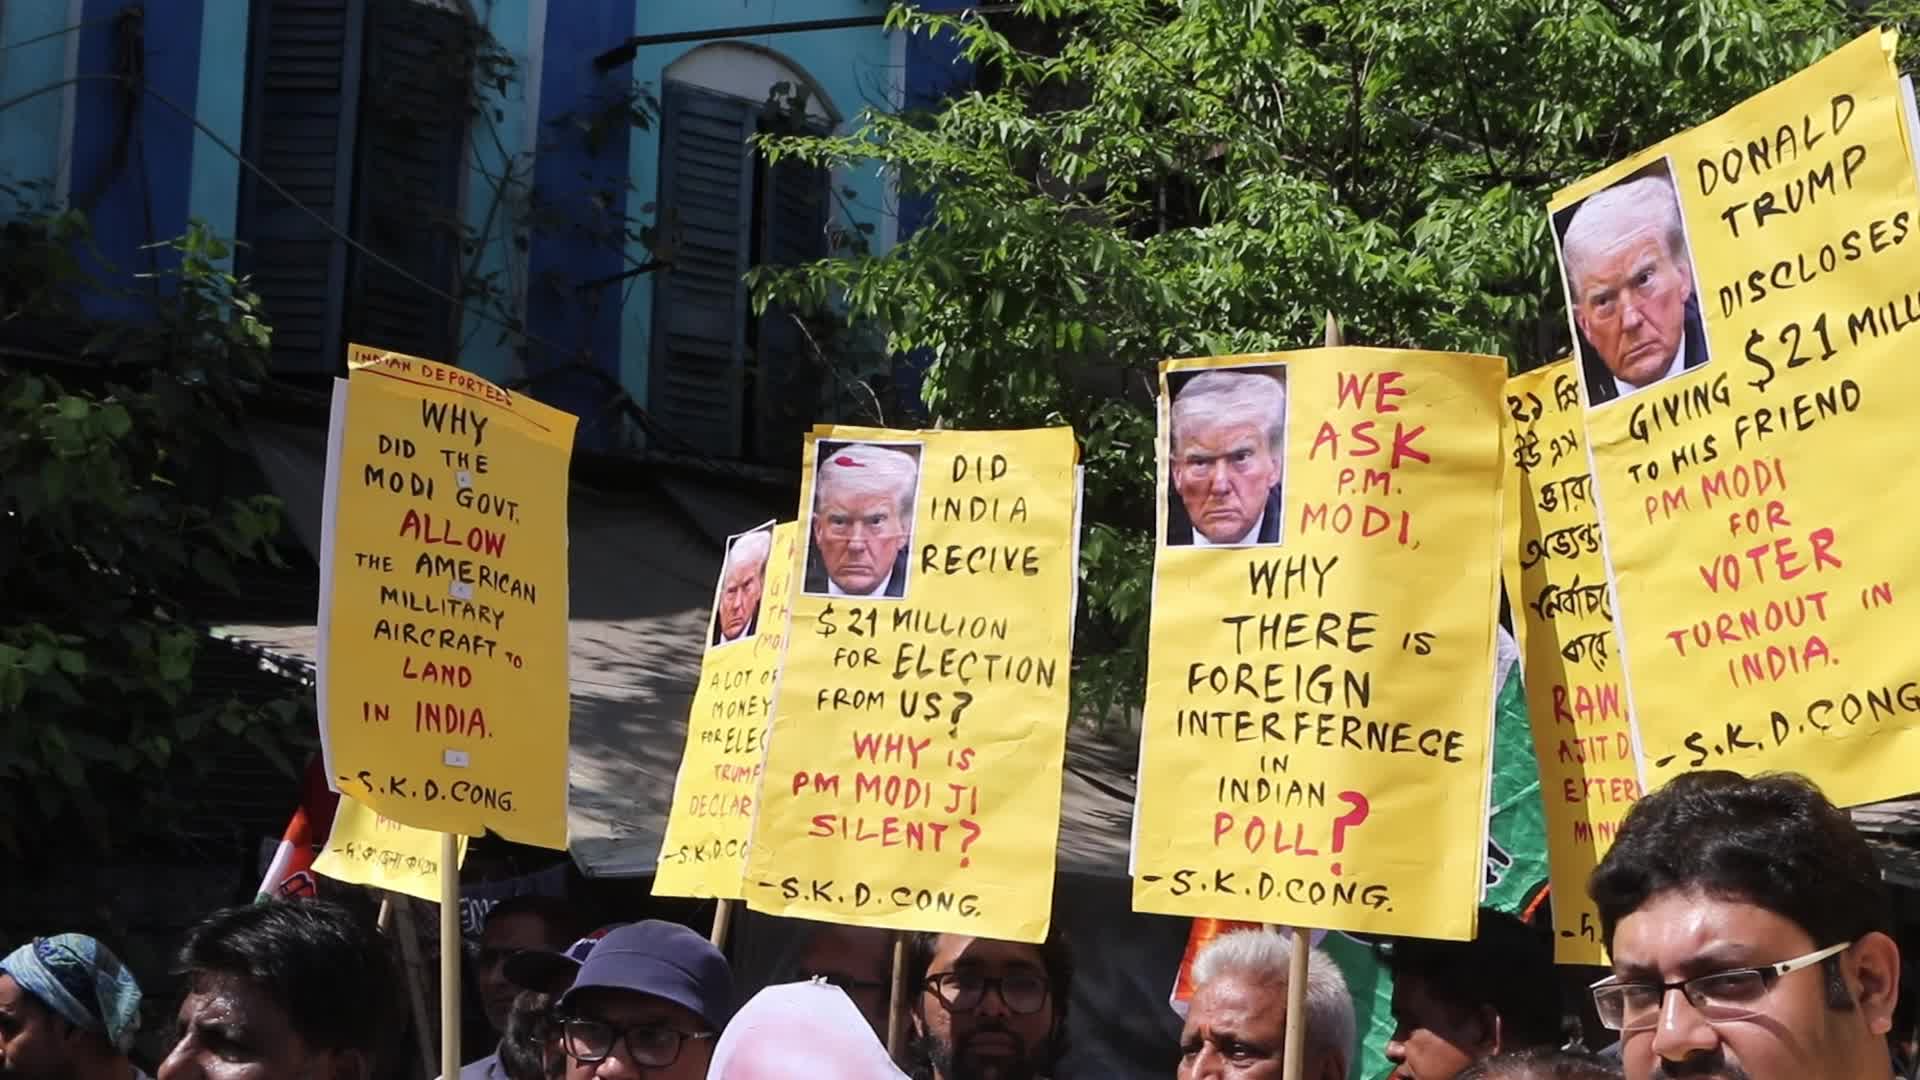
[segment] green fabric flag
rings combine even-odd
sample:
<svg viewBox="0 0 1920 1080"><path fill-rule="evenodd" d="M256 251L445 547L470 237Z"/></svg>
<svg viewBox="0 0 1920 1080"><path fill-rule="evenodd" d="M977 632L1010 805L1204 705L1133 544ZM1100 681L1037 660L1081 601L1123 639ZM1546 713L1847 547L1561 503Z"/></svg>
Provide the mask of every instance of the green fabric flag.
<svg viewBox="0 0 1920 1080"><path fill-rule="evenodd" d="M1503 674L1496 693L1492 780L1489 799L1489 833L1482 905L1523 917L1547 884L1547 856L1539 777L1518 663L1518 649L1504 629L1499 634L1499 669ZM1383 1052L1396 1027L1391 1013L1392 976L1369 944L1341 933L1328 934L1321 945L1343 972L1354 1000L1361 1047L1350 1070L1350 1080L1379 1080L1392 1072Z"/></svg>

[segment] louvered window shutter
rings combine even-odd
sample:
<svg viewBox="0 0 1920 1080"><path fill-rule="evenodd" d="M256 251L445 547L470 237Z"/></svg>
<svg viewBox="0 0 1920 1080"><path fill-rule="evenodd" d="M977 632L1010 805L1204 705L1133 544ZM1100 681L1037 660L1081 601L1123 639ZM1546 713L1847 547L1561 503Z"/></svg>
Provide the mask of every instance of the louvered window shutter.
<svg viewBox="0 0 1920 1080"><path fill-rule="evenodd" d="M369 8L354 207L355 234L368 248L444 293L455 294L459 283L460 187L469 115L470 79L462 13L413 0L368 0ZM378 261L356 252L349 263L347 325L354 341L455 363L455 311L446 300Z"/></svg>
<svg viewBox="0 0 1920 1080"><path fill-rule="evenodd" d="M251 159L298 202L319 214L320 222L243 169L237 232L242 244L235 264L251 276L273 328L272 363L281 372L332 374L344 364L342 321L348 248L327 226L344 233L350 228L352 161L359 87L358 64L365 0L256 0L252 12L246 148Z"/></svg>
<svg viewBox="0 0 1920 1080"><path fill-rule="evenodd" d="M822 371L804 334L785 305L770 305L756 326L753 377L756 394L754 458L770 463L787 465L798 460L803 436L816 420ZM827 255L826 228L828 217L829 180L825 170L789 157L762 169L759 263L786 266L817 260Z"/></svg>
<svg viewBox="0 0 1920 1080"><path fill-rule="evenodd" d="M672 267L659 275L654 288L648 407L663 426L708 454L732 459L742 453L745 355L748 296L743 277L748 267L754 181L752 149L747 140L754 129L755 107L747 102L668 81L663 88L658 220L673 227Z"/></svg>

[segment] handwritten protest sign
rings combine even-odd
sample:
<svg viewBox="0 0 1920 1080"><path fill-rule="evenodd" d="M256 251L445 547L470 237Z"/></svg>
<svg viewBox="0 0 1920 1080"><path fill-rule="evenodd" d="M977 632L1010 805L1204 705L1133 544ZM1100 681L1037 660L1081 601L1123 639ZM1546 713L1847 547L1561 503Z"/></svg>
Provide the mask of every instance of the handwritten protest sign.
<svg viewBox="0 0 1920 1080"><path fill-rule="evenodd" d="M441 834L407 826L377 814L350 796L341 797L328 838L314 865L314 871L339 881L397 892L432 902L441 900ZM455 845L463 862L467 839L458 837Z"/></svg>
<svg viewBox="0 0 1920 1080"><path fill-rule="evenodd" d="M1920 214L1889 35L1868 34L1764 94L1558 194L1550 204L1579 352L1594 484L1613 583L1625 681L1649 789L1694 767L1804 771L1843 805L1907 793L1920 747L1920 660L1905 645L1920 574L1900 522L1920 503L1920 472L1902 465L1917 447L1910 412L1920 396L1916 216Z"/></svg>
<svg viewBox="0 0 1920 1080"><path fill-rule="evenodd" d="M1499 358L1359 348L1170 362L1162 371L1160 422L1161 495L1135 855L1134 907L1144 911L1457 939L1472 937L1485 862L1489 761L1495 670L1500 530L1501 406L1506 364Z"/></svg>
<svg viewBox="0 0 1920 1080"><path fill-rule="evenodd" d="M687 738L653 887L654 894L740 899L755 798L762 774L765 734L786 645L797 532L795 523L769 524L728 539L698 685L689 718Z"/></svg>
<svg viewBox="0 0 1920 1080"><path fill-rule="evenodd" d="M353 345L348 379L335 382L324 505L319 705L327 773L334 787L392 820L438 832L476 835L490 829L512 840L558 848L566 845L568 732L566 493L575 418L448 365Z"/></svg>
<svg viewBox="0 0 1920 1080"><path fill-rule="evenodd" d="M1076 446L1071 431L917 432L837 428L817 430L806 442L796 563L799 578L748 862L746 900L755 910L831 921L1040 941L1049 927L1067 715L1075 540Z"/></svg>
<svg viewBox="0 0 1920 1080"><path fill-rule="evenodd" d="M1640 790L1621 680L1605 563L1594 541L1597 532L1575 361L1568 359L1515 376L1507 384L1507 404L1513 435L1506 484L1519 495L1518 513L1508 523L1504 573L1523 652L1523 673L1545 813L1558 962L1604 965L1597 912L1585 889L1586 881Z"/></svg>

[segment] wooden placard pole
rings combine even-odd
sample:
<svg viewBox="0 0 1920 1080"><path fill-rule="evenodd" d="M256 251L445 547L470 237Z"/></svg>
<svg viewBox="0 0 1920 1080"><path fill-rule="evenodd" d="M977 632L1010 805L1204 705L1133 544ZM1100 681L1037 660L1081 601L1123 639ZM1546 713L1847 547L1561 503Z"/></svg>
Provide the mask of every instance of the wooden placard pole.
<svg viewBox="0 0 1920 1080"><path fill-rule="evenodd" d="M1287 1005L1283 1062L1283 1080L1302 1080L1306 1037L1306 998L1312 942L1310 930L1298 926L1289 928L1276 928L1279 932L1290 934L1292 938L1289 975L1287 985ZM1329 311L1326 316L1324 344L1327 348L1343 345L1343 337L1337 318Z"/></svg>
<svg viewBox="0 0 1920 1080"><path fill-rule="evenodd" d="M908 999L907 976L907 932L898 930L893 936L891 989L887 1033L887 1047L889 1055L898 1061L903 1049L907 1024Z"/></svg>
<svg viewBox="0 0 1920 1080"><path fill-rule="evenodd" d="M718 899L710 933L710 942L718 949L724 950L731 919L734 901L722 898Z"/></svg>
<svg viewBox="0 0 1920 1080"><path fill-rule="evenodd" d="M412 901L404 896L392 899L396 931L401 953L403 970L416 1039L416 1047L423 1070L422 1077L435 1075L435 1054L432 1032L432 1018L428 1008L425 988L428 977L420 948L417 927L413 917Z"/></svg>
<svg viewBox="0 0 1920 1080"><path fill-rule="evenodd" d="M1292 947L1287 988L1287 1004L1283 1066L1283 1080L1299 1080L1303 1077L1304 1053L1306 1038L1306 993L1309 976L1309 960L1312 946L1310 931L1302 927L1293 927L1281 931L1292 935Z"/></svg>
<svg viewBox="0 0 1920 1080"><path fill-rule="evenodd" d="M441 1059L443 1080L455 1080L460 1070L461 1025L460 1020L460 957L462 946L460 929L459 878L458 872L459 856L457 837L451 833L442 833L440 865L442 869L440 916L441 979L440 988L441 1018Z"/></svg>

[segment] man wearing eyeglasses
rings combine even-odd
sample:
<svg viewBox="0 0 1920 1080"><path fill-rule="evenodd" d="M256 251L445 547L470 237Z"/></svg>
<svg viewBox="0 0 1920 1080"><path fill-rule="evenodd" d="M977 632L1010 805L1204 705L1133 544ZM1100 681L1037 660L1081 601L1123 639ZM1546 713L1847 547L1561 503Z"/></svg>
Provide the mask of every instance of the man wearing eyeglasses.
<svg viewBox="0 0 1920 1080"><path fill-rule="evenodd" d="M521 988L508 977L505 964L516 954L523 951L556 951L564 948L584 931L574 907L562 898L528 894L503 900L488 910L471 968L487 1020L496 1036L504 1035L514 1001ZM505 1080L493 1055L462 1068L460 1080Z"/></svg>
<svg viewBox="0 0 1920 1080"><path fill-rule="evenodd" d="M841 989L860 1011L883 1043L887 1036L891 966L891 933L877 928L821 923L808 936L798 955L792 975L798 981L818 979Z"/></svg>
<svg viewBox="0 0 1920 1080"><path fill-rule="evenodd" d="M722 954L702 936L678 924L649 920L616 928L595 944L569 990L560 999L555 1011L568 1064L567 1080L698 1080L706 1075L716 1039L732 1013L734 992L732 975Z"/></svg>
<svg viewBox="0 0 1920 1080"><path fill-rule="evenodd" d="M1600 1021L1621 1033L1621 1056L1628 1080L1705 1077L1723 1080L1887 1080L1893 1072L1886 1040L1897 998L1899 963L1890 898L1871 851L1845 814L1802 777L1775 774L1749 780L1727 770L1685 774L1633 806L1590 882L1614 972L1592 988Z"/></svg>
<svg viewBox="0 0 1920 1080"><path fill-rule="evenodd" d="M919 989L910 1011L914 1037L912 1072L917 1080L1030 1080L1051 1075L1065 1050L1065 1033L1073 965L1063 933L1057 928L1042 946L953 934L914 934L911 944L908 972Z"/></svg>
<svg viewBox="0 0 1920 1080"><path fill-rule="evenodd" d="M1476 936L1471 942L1407 938L1394 940L1388 962L1393 975L1391 1007L1396 1029L1383 1051L1395 1067L1392 1080L1452 1080L1476 1061L1522 1049L1559 1046L1562 1041L1560 993L1549 944L1519 918L1488 908L1480 909Z"/></svg>

